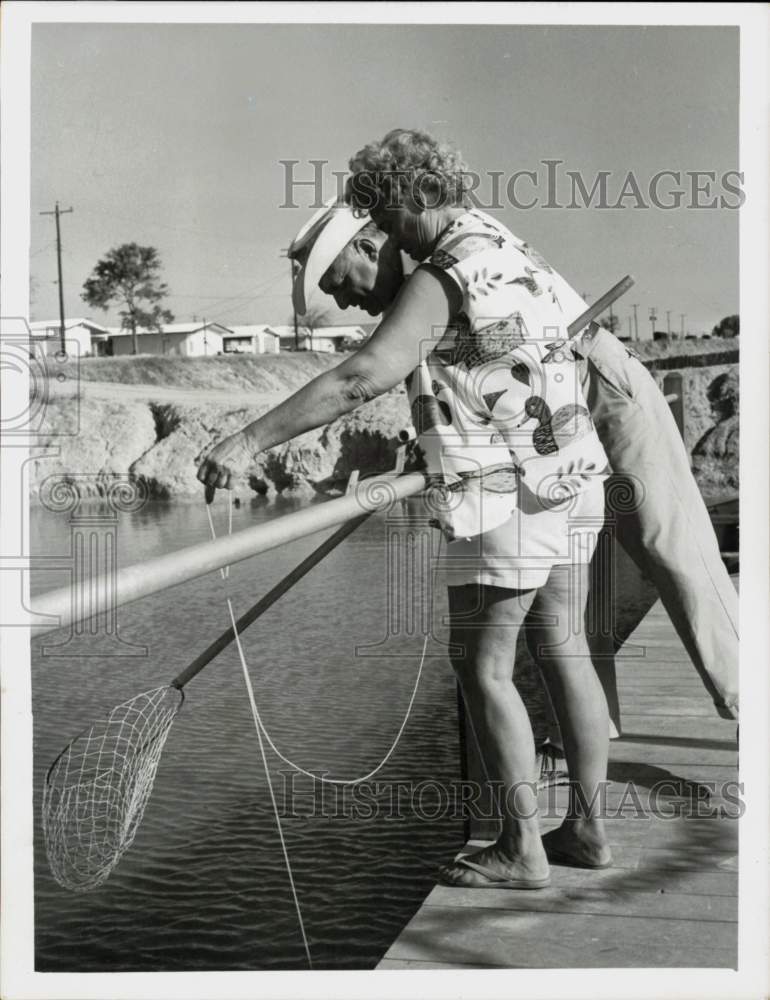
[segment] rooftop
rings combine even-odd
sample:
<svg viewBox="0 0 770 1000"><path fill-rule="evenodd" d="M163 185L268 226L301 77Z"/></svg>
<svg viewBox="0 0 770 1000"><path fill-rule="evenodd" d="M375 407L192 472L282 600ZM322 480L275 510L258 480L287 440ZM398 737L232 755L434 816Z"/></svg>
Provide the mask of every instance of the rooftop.
<svg viewBox="0 0 770 1000"><path fill-rule="evenodd" d="M98 333L108 334L111 330L87 318L80 318L69 318L65 319L65 329L71 329L77 326L86 326L90 329ZM47 329L53 327L59 329L61 320L57 319L42 320L30 322L29 326L31 330L35 331Z"/></svg>
<svg viewBox="0 0 770 1000"><path fill-rule="evenodd" d="M214 322L207 322L195 321L193 322L163 324L162 329L163 334L191 334L205 329L225 336L232 333L232 329ZM120 327L112 327L107 330L113 336L131 336L133 331ZM145 328L137 328L137 334L143 335L157 332L159 331Z"/></svg>

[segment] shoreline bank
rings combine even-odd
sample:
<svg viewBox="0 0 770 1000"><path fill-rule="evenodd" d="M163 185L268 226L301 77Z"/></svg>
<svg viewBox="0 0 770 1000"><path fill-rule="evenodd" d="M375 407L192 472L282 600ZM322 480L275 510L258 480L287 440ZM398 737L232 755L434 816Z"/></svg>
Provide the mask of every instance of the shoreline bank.
<svg viewBox="0 0 770 1000"><path fill-rule="evenodd" d="M167 502L190 501L200 497L195 460L203 449L269 410L318 373L340 362L339 355L303 354L299 355L201 358L84 359L70 368L44 404L34 452L27 464L29 496L41 503L57 482L76 483L82 498L101 496L106 481L115 478L141 483L150 499ZM364 476L394 468L399 432L411 423L406 393L400 387L332 423L259 455L235 494L240 501L317 500L340 494L354 469ZM643 359L661 388L667 392L672 375L680 375L682 433L702 492L712 496L738 489L738 365L721 350L675 358L685 367L671 369L667 358Z"/></svg>

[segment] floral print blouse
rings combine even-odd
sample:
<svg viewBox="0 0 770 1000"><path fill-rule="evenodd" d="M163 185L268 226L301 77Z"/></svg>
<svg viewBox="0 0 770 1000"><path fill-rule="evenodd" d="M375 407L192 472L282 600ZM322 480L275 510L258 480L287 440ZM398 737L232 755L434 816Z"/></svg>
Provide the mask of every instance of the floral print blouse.
<svg viewBox="0 0 770 1000"><path fill-rule="evenodd" d="M563 349L569 323L585 309L585 303L536 252L493 219L473 209L456 220L442 235L426 265L440 268L456 282L462 294L462 308L452 326L427 339L423 349L424 358L406 382L417 439L434 486L426 498L436 520L449 539L482 534L509 519L516 506L525 511L559 508L609 475L608 463L582 392L577 364L571 350Z"/></svg>

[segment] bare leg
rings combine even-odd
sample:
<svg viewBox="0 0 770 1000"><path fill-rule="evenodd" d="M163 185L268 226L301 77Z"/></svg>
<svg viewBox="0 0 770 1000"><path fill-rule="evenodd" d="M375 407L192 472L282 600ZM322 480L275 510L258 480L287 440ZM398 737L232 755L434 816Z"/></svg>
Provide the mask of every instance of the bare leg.
<svg viewBox="0 0 770 1000"><path fill-rule="evenodd" d="M611 856L604 829L602 815L608 756L608 716L606 698L593 666L582 625L588 586L588 566L561 565L553 568L545 586L538 591L526 627L529 646L543 673L560 725L571 780L568 811L563 826L542 838L547 849L554 848L590 865L608 864Z"/></svg>
<svg viewBox="0 0 770 1000"><path fill-rule="evenodd" d="M615 540L606 526L600 533L590 569L590 582L586 615L586 635L592 661L606 698L609 712L609 739L617 739L621 731L621 724L615 665L616 641L613 631L614 613L618 598L613 562L616 557L614 552ZM563 747L560 730L555 711L550 699L547 707L549 740L558 747Z"/></svg>
<svg viewBox="0 0 770 1000"><path fill-rule="evenodd" d="M495 845L473 856L473 860L502 876L521 879L538 879L548 876L548 866L539 831L536 792L532 779L534 768L534 742L528 714L513 683L513 657L518 631L532 603L536 591L518 591L498 587L470 585L449 588L451 624L451 643L463 651L453 662L489 778L499 784L503 823L502 832ZM450 864L441 873L455 884L472 886L480 882L478 873Z"/></svg>

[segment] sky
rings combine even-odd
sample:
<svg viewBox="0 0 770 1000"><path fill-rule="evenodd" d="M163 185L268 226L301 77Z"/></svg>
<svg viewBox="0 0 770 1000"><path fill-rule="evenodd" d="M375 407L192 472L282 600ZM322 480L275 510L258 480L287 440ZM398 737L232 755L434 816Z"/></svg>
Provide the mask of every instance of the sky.
<svg viewBox="0 0 770 1000"><path fill-rule="evenodd" d="M59 203L74 212L61 218L66 313L106 323L119 323L117 312L102 313L83 304L79 292L97 260L116 244L133 241L158 248L170 294L166 303L178 321L204 318L225 324L286 323L291 315L289 263L280 253L312 212L312 188L296 188L295 208L285 208L286 160L298 160L297 179L312 178L311 159L328 161L324 195L335 193L333 170L344 171L351 153L394 127L418 127L453 141L483 178L480 193L487 202L494 170L506 181L517 171L536 171L536 183L522 175L514 191L523 204L537 192L541 205L526 210L509 203L491 210L518 236L533 244L578 291L595 298L628 272L638 283L616 307L625 334L636 302L640 336L650 336L649 308L657 309L656 329L666 329L666 309L677 332L683 313L688 332L706 332L725 315L738 312L738 211L728 208L693 208L689 192L678 209L664 210L650 205L649 182L658 171L716 171L715 195L737 200L719 181L726 171L738 170L738 33L736 28L311 25L37 25L32 37L31 319L42 320L58 316L54 219L37 214ZM608 204L617 203L629 170L637 179L645 208L632 192L619 208L547 208L547 159L559 160L556 202L568 205L572 193L566 171L580 171L589 191L599 171L608 171ZM367 316L352 311L329 314L332 321L356 322ZM678 184L667 178L659 187L663 199Z"/></svg>

